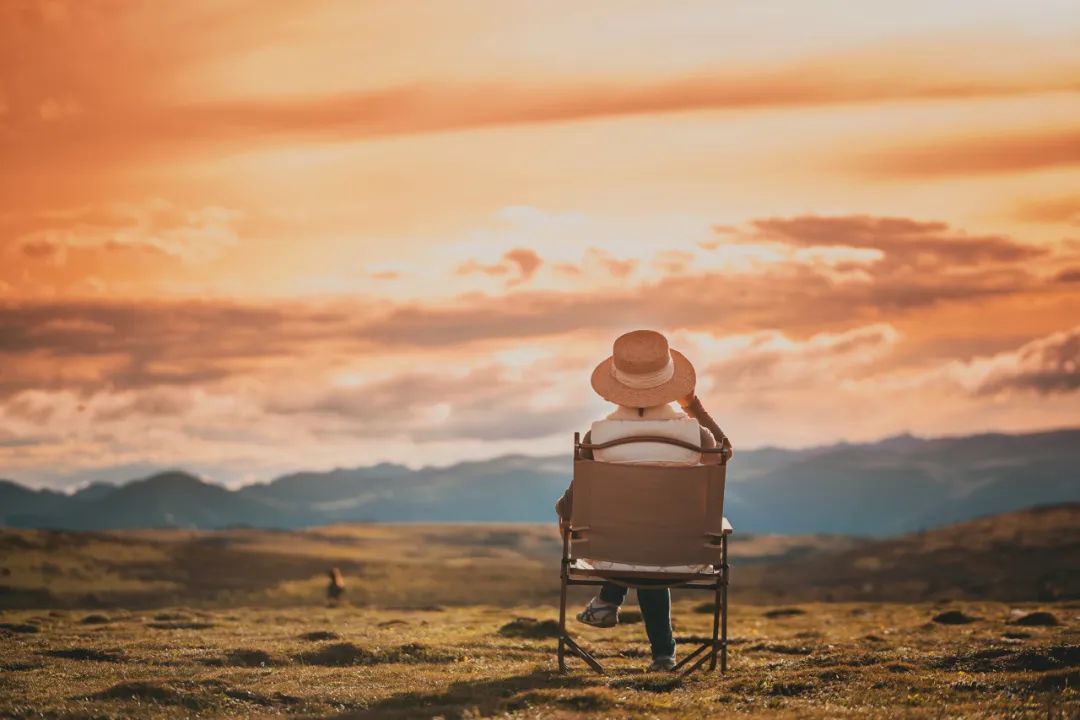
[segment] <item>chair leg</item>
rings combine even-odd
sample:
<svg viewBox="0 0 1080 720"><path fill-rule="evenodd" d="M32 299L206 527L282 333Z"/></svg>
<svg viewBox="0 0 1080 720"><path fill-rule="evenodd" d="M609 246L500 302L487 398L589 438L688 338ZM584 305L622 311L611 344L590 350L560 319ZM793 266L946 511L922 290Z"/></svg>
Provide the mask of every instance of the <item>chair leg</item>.
<svg viewBox="0 0 1080 720"><path fill-rule="evenodd" d="M566 655L569 653L581 659L592 669L599 674L605 674L605 670L592 654L579 646L568 634L566 630L566 612L568 577L568 572L564 561L561 578L559 621L559 633L557 649L558 668L560 672L566 672Z"/></svg>
<svg viewBox="0 0 1080 720"><path fill-rule="evenodd" d="M706 662L710 660L711 652L715 646L711 647L707 643L700 646L693 654L695 656L700 652L702 653L699 658L682 673L682 677L688 676L703 666ZM689 656L686 660L690 660Z"/></svg>
<svg viewBox="0 0 1080 720"><path fill-rule="evenodd" d="M592 670L601 675L606 674L605 670L592 654L582 648L572 639L567 635L564 640L569 651L587 664Z"/></svg>
<svg viewBox="0 0 1080 720"><path fill-rule="evenodd" d="M699 654L707 650L709 646L705 642L691 652L683 656L683 658L676 664L674 669L677 671L693 661Z"/></svg>
<svg viewBox="0 0 1080 720"><path fill-rule="evenodd" d="M715 591L714 600L712 635L710 654L709 671L715 671L717 664L718 637L719 633L721 607L721 585L718 579Z"/></svg>
<svg viewBox="0 0 1080 720"><path fill-rule="evenodd" d="M558 661L558 667L560 672L566 672L566 666L565 657L567 636L566 627L567 577L567 572L564 559L561 574L560 608L559 615L559 634L557 655Z"/></svg>
<svg viewBox="0 0 1080 720"><path fill-rule="evenodd" d="M721 673L725 673L727 668L728 640L727 628L728 598L729 570L727 546L728 538L725 534L722 540L722 581L720 593L721 623L721 652L720 669Z"/></svg>

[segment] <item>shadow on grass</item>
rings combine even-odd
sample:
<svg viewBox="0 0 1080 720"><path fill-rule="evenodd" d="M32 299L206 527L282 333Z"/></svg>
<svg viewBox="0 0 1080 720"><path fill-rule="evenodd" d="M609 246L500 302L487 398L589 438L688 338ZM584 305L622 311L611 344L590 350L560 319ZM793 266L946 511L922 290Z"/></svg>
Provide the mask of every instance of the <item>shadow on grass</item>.
<svg viewBox="0 0 1080 720"><path fill-rule="evenodd" d="M455 662L461 658L458 654L428 647L418 643L411 643L392 648L367 649L350 642L342 642L322 646L314 650L305 651L296 655L297 660L305 664L338 667L392 663L419 664L446 664Z"/></svg>
<svg viewBox="0 0 1080 720"><path fill-rule="evenodd" d="M121 663L127 660L125 653L121 650L102 650L90 648L66 648L56 650L48 651L43 654L51 657L65 659L100 662Z"/></svg>
<svg viewBox="0 0 1080 720"><path fill-rule="evenodd" d="M86 697L92 700L120 701L154 705L182 707L194 711L209 711L220 708L231 700L266 707L297 706L303 701L299 698L281 693L266 695L243 688L235 688L215 679L198 680L176 679L167 679L159 681L125 681Z"/></svg>
<svg viewBox="0 0 1080 720"><path fill-rule="evenodd" d="M411 692L399 694L376 703L366 709L334 716L334 720L351 720L444 717L448 720L477 715L484 716L538 706L577 710L605 710L615 706L615 698L599 679L561 674L553 670L536 670L528 674L483 680L454 682L445 691L431 693Z"/></svg>

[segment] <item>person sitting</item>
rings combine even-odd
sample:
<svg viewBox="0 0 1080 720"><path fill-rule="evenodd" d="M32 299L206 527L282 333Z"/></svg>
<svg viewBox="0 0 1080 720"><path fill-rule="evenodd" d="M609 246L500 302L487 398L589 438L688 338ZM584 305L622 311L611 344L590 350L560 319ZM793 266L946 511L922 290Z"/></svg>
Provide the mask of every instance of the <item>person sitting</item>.
<svg viewBox="0 0 1080 720"><path fill-rule="evenodd" d="M684 355L670 348L664 334L649 330L636 330L620 336L614 341L612 354L594 369L591 380L592 387L602 397L618 407L604 419L594 422L584 438L584 444L600 444L625 437L657 436L682 440L703 448L721 448L724 452L706 454L669 444L645 441L592 450L583 447L582 457L602 462L653 465L690 465L726 461L732 454L730 441L704 408L695 394L696 374L692 364ZM637 596L652 653L651 671L674 670L676 649L671 625L669 588L665 587L646 588L638 587ZM628 589L624 584L608 581L577 617L582 623L601 628L612 628L618 623L619 611ZM566 532L571 515L573 498L571 486L555 505L561 529ZM663 585L663 580L653 582L637 581L639 585ZM681 406L682 412L671 405L676 402Z"/></svg>

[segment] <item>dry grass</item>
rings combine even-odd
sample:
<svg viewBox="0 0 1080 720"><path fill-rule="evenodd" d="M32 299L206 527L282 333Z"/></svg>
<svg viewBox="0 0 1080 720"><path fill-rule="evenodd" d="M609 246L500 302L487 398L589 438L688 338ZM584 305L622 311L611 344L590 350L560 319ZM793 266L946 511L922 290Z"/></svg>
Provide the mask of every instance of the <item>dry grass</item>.
<svg viewBox="0 0 1080 720"><path fill-rule="evenodd" d="M551 602L558 597L557 566L561 542L553 525L341 525L294 532L249 529L214 532L173 530L84 533L0 529L0 607L110 607L149 608L182 603L193 607L306 605L323 594L326 568L337 565L346 577L348 601L355 605L410 606L486 604L510 606L530 602ZM731 555L736 566L735 601L778 605L810 601L928 601L943 598L1056 601L1080 596L1080 575L1072 571L1080 562L1080 504L1026 511L886 541L830 537L733 536ZM193 617L160 622L203 622Z"/></svg>
<svg viewBox="0 0 1080 720"><path fill-rule="evenodd" d="M153 613L115 612L111 623L87 626L78 612L7 611L2 618L13 625L35 624L38 633L5 633L0 692L0 717L15 718L238 718L279 716L348 718L605 717L881 717L1075 717L1080 711L1080 610L1076 605L1024 606L1023 611L1051 612L1059 625L1016 626L1013 606L995 603L954 604L806 604L791 608L735 606L731 618L731 662L727 676L704 673L687 678L643 673L648 657L641 624L604 631L577 626L574 631L611 669L609 676L595 676L576 664L568 675L555 673L554 642L546 632L506 632L503 628L548 628L555 608L524 606L508 609L480 605L421 611L360 608L223 609L201 613L212 628L157 628ZM676 603L676 634L684 638L706 634L710 620L686 598ZM981 619L962 625L941 625L931 618L950 609ZM169 613L187 617L191 611L178 608Z"/></svg>
<svg viewBox="0 0 1080 720"><path fill-rule="evenodd" d="M703 673L687 678L644 673L649 657L643 626L631 604L622 616L629 622L609 631L575 626L574 634L611 669L601 678L575 663L567 676L554 671L558 539L553 528L536 526L340 526L295 533L243 530L217 533L170 531L84 534L0 530L0 641L0 719L117 720L124 718L481 718L733 717L776 718L1080 718L1080 604L1069 602L1078 551L1075 509L876 543L830 538L741 538L734 543L730 666L727 676ZM676 634L684 650L711 629L711 604L699 595L676 591ZM341 607L323 605L326 566L342 567L349 588ZM818 602L822 597L855 599L859 602Z"/></svg>

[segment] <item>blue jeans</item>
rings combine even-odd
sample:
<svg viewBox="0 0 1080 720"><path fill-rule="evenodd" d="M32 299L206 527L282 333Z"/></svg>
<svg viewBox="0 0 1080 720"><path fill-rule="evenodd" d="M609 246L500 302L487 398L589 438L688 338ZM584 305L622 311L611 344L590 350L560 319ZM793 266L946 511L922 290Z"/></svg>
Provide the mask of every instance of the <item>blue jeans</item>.
<svg viewBox="0 0 1080 720"><path fill-rule="evenodd" d="M665 587L659 588L637 588L638 602L654 658L665 656L675 656L675 643L672 630L670 611L671 604L669 588ZM610 582L605 582L599 593L600 599L610 604L621 605L629 588ZM651 584L646 581L638 580L634 584Z"/></svg>

